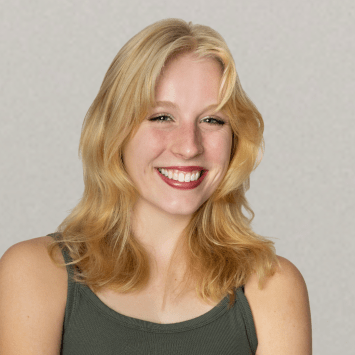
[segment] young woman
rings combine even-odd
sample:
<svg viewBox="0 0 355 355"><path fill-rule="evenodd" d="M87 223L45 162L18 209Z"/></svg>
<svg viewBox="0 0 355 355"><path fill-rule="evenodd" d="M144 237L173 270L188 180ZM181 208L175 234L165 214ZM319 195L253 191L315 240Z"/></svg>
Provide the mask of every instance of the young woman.
<svg viewBox="0 0 355 355"><path fill-rule="evenodd" d="M209 27L197 25L171 18L151 25L132 38L120 51L109 68L99 92L84 121L80 144L84 170L85 190L80 202L58 228L56 233L16 244L5 253L0 264L0 351L2 355L51 354L210 354L311 355L311 328L309 304L305 282L296 267L286 259L276 256L272 242L254 233L250 227L251 219L244 215L243 209L253 215L245 198L250 174L258 163L263 144L263 121L261 115L242 89L230 51L221 36Z"/></svg>

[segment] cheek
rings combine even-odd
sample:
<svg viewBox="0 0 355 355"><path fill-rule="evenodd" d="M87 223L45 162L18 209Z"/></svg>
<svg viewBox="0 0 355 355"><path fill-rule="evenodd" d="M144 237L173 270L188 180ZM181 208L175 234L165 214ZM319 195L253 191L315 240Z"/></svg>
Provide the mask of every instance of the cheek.
<svg viewBox="0 0 355 355"><path fill-rule="evenodd" d="M147 146L150 146L152 150L157 151L164 149L167 145L169 141L169 135L166 131L156 130L151 130L145 135L147 142Z"/></svg>
<svg viewBox="0 0 355 355"><path fill-rule="evenodd" d="M211 139L209 141L208 149L208 153L213 160L223 165L228 165L230 157L232 144L232 136L230 135L222 135L214 137Z"/></svg>
<svg viewBox="0 0 355 355"><path fill-rule="evenodd" d="M133 161L127 163L130 164L139 165L142 163L148 163L157 156L165 149L167 141L167 137L166 133L160 131L148 130L142 130L136 134L136 135L130 143L127 152L127 160L130 159Z"/></svg>

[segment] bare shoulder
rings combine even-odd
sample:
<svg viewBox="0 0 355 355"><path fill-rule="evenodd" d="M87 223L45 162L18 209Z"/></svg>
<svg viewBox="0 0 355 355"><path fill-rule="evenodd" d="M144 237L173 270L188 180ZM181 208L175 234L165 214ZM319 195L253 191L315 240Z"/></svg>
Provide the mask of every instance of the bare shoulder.
<svg viewBox="0 0 355 355"><path fill-rule="evenodd" d="M3 272L3 277L13 275L20 272L22 274L24 271L30 277L43 278L48 277L48 281L55 279L56 283L61 281L67 283L67 273L65 268L56 266L49 256L47 251L47 247L52 241L52 237L46 236L27 240L17 243L9 248L0 259L0 268ZM64 259L59 249L55 254L55 258L59 263L64 263ZM9 273L4 273L4 271L9 271Z"/></svg>
<svg viewBox="0 0 355 355"><path fill-rule="evenodd" d="M262 289L258 289L258 280L256 275L252 275L245 286L245 293L253 315L258 341L257 355L280 354L285 354L310 355L312 351L311 328L311 320L308 293L305 281L302 275L295 265L285 258L277 256L280 264L273 276L268 278L264 284Z"/></svg>
<svg viewBox="0 0 355 355"><path fill-rule="evenodd" d="M61 335L66 303L67 289L67 269L56 266L50 258L47 252L47 245L52 241L51 237L40 237L18 243L9 248L0 259L0 312L2 316L0 320L0 346L3 354L57 354L60 347ZM55 256L59 262L64 262L60 250Z"/></svg>

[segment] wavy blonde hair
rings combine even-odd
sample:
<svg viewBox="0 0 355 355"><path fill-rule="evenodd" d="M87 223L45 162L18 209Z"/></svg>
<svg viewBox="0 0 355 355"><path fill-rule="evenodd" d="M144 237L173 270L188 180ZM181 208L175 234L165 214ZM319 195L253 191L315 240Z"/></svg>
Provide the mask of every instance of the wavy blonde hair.
<svg viewBox="0 0 355 355"><path fill-rule="evenodd" d="M74 280L89 286L94 291L107 287L123 293L141 290L148 282L150 275L148 251L133 237L131 230L132 210L139 193L124 168L122 157L123 149L155 102L155 86L163 67L169 59L190 51L202 58L208 57L216 59L223 69L217 112L222 109L228 114L233 134L232 151L228 169L221 183L211 196L194 214L182 234L188 267L183 280L193 280L198 297L205 302L209 300L218 301L228 293L230 297L229 308L234 304L234 288L244 285L252 273L257 272L260 288L265 278L273 274L277 260L273 242L254 233L249 227L254 215L245 198L245 193L249 186L249 176L259 163L263 147L263 123L262 116L243 90L240 83L232 56L223 38L210 27L190 23L177 19L166 19L148 26L126 43L114 59L106 74L100 89L84 120L79 148L83 164L85 188L81 200L57 229L58 237L48 247L49 254L55 263L61 265L54 257L54 250L63 246L67 248L75 266ZM248 213L249 217L243 213L243 209Z"/></svg>

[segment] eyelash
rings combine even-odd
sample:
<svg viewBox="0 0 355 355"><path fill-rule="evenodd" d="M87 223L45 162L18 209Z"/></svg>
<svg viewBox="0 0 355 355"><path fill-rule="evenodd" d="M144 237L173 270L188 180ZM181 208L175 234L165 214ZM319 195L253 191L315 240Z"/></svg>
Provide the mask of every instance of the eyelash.
<svg viewBox="0 0 355 355"><path fill-rule="evenodd" d="M155 121L160 123L164 122L168 122L164 120L161 120L158 118L167 117L171 119L173 117L167 114L160 114L160 115L150 118L149 121ZM213 120L215 121L215 123L211 123L209 124L216 125L221 125L221 126L225 124L225 122L219 119L218 119L211 117L207 117L204 119Z"/></svg>

